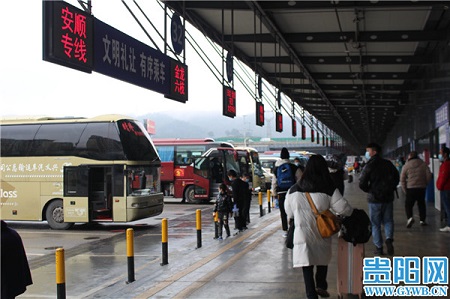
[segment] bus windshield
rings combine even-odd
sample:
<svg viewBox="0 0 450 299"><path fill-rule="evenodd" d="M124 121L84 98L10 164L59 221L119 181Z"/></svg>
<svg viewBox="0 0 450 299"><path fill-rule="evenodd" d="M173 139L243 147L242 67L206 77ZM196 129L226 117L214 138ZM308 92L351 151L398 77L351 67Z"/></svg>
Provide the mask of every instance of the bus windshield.
<svg viewBox="0 0 450 299"><path fill-rule="evenodd" d="M155 161L159 159L157 152L151 141L150 137L141 123L129 120L118 120L118 126L122 143L123 149L127 158L130 160L145 161Z"/></svg>
<svg viewBox="0 0 450 299"><path fill-rule="evenodd" d="M160 192L160 185L158 182L158 169L153 167L143 166L127 166L127 195L138 196L147 195Z"/></svg>
<svg viewBox="0 0 450 299"><path fill-rule="evenodd" d="M237 174L238 173L240 172L239 169L239 165L235 158L234 151L224 151L225 153L225 163L227 171L230 170L235 170Z"/></svg>

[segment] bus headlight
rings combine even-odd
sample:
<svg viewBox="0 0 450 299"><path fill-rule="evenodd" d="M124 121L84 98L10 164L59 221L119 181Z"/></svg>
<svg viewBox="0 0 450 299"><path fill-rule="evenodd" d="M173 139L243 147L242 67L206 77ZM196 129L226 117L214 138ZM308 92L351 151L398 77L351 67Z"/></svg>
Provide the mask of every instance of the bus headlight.
<svg viewBox="0 0 450 299"><path fill-rule="evenodd" d="M149 206L148 203L149 202L144 201L146 202L136 202L131 204L131 207L134 208L145 208Z"/></svg>

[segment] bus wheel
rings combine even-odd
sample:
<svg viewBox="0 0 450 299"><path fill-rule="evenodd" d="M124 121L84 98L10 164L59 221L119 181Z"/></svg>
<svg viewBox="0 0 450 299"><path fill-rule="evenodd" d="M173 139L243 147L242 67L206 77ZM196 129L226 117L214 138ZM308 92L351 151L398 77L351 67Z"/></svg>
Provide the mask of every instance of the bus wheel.
<svg viewBox="0 0 450 299"><path fill-rule="evenodd" d="M52 229L63 230L69 229L69 228L73 226L73 223L65 223L64 220L63 201L59 199L60 200L55 200L50 203L47 207L46 212L46 219L49 225Z"/></svg>
<svg viewBox="0 0 450 299"><path fill-rule="evenodd" d="M187 203L198 203L198 202L195 198L194 193L195 195L195 187L192 185L188 187L185 192L185 196L184 194Z"/></svg>

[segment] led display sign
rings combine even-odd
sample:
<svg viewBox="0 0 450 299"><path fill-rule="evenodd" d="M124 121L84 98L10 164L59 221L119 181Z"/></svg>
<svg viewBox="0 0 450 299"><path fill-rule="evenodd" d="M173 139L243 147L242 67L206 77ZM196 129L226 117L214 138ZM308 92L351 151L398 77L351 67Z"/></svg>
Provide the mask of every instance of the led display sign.
<svg viewBox="0 0 450 299"><path fill-rule="evenodd" d="M122 130L123 130L135 135L136 136L144 136L144 133L137 127L135 123L128 121L127 122L126 120L121 122Z"/></svg>
<svg viewBox="0 0 450 299"><path fill-rule="evenodd" d="M264 126L264 120L265 122L264 115L264 104L260 102L256 102L256 125L260 126Z"/></svg>
<svg viewBox="0 0 450 299"><path fill-rule="evenodd" d="M283 130L283 117L281 113L280 112L276 112L276 131L278 132L282 132Z"/></svg>
<svg viewBox="0 0 450 299"><path fill-rule="evenodd" d="M233 118L236 116L236 91L233 89L229 87L225 86L223 86L223 115L226 116Z"/></svg>
<svg viewBox="0 0 450 299"><path fill-rule="evenodd" d="M91 73L93 68L93 18L90 14L62 1L43 1L43 60L51 62L82 71Z"/></svg>
<svg viewBox="0 0 450 299"><path fill-rule="evenodd" d="M292 135L293 137L297 136L297 124L295 120L296 119L292 119Z"/></svg>
<svg viewBox="0 0 450 299"><path fill-rule="evenodd" d="M171 60L170 68L170 73L171 83L170 90L169 94L166 94L165 97L181 102L185 103L188 99L188 67L184 64L173 59L169 59Z"/></svg>
<svg viewBox="0 0 450 299"><path fill-rule="evenodd" d="M302 140L305 140L306 138L306 127L303 123L302 125L302 131L301 136Z"/></svg>

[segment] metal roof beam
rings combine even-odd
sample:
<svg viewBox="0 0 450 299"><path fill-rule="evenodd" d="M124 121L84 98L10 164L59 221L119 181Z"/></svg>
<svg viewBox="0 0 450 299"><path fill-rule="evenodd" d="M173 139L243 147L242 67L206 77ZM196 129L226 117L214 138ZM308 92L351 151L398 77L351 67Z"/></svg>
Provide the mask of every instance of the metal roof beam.
<svg viewBox="0 0 450 299"><path fill-rule="evenodd" d="M271 10L271 11L295 9L308 10L326 9L327 10L336 8L340 10L347 9L353 9L355 6L361 9L367 8L388 9L403 8L406 1L292 1L293 5L288 4L290 1L257 1L263 10ZM249 10L248 5L243 1L200 1L185 1L185 7L187 10L196 9L222 9ZM419 9L422 7L442 7L447 4L446 1L409 1L408 4L409 9ZM172 1L164 1L168 3Z"/></svg>
<svg viewBox="0 0 450 299"><path fill-rule="evenodd" d="M404 30L402 31L363 31L359 32L357 43L374 42L409 42L432 41L444 41L447 37L447 33L445 30L425 31L418 31ZM284 37L287 43L291 44L296 43L337 43L344 42L353 43L355 40L355 32L309 32L307 33L285 33ZM244 34L224 35L224 40L227 42L246 42L251 43L255 42L262 43L276 43L276 39L271 33L256 34L250 33L252 34Z"/></svg>
<svg viewBox="0 0 450 299"><path fill-rule="evenodd" d="M291 56L293 61L304 73L306 77L311 83L315 90L321 95L324 102L328 104L329 108L333 113L338 121L344 126L347 132L344 135L353 140L355 146L360 147L361 145L358 139L347 125L328 99L326 95L301 61L298 54L289 44L285 39L283 35L271 19L267 14L265 10L261 7L257 1L245 1L253 11L258 12L263 23L279 42L285 51Z"/></svg>
<svg viewBox="0 0 450 299"><path fill-rule="evenodd" d="M342 90L344 91L353 90L356 92L361 90L363 84L358 84L321 84L322 90ZM381 91L397 91L402 88L403 84L365 84L366 90ZM284 89L304 89L308 90L313 88L311 84L283 84L282 87Z"/></svg>
<svg viewBox="0 0 450 299"><path fill-rule="evenodd" d="M403 55L381 56L366 56L362 57L362 63L360 60L360 56L329 56L319 55L317 56L302 56L302 61L306 64L331 65L353 64L358 65L358 64L371 65L389 64L400 65L404 64L411 65L417 65L432 64L432 58L428 56L407 56ZM260 63L268 63L291 64L292 62L289 56L282 57L264 56L257 58ZM254 60L256 57L249 57L249 60Z"/></svg>
<svg viewBox="0 0 450 299"><path fill-rule="evenodd" d="M364 72L361 78L361 73L337 72L316 72L311 74L315 79L340 80L364 79L367 80L399 80L418 79L422 78L421 74L404 72ZM307 79L302 72L279 72L277 73L267 73L268 77L281 78L286 78Z"/></svg>

